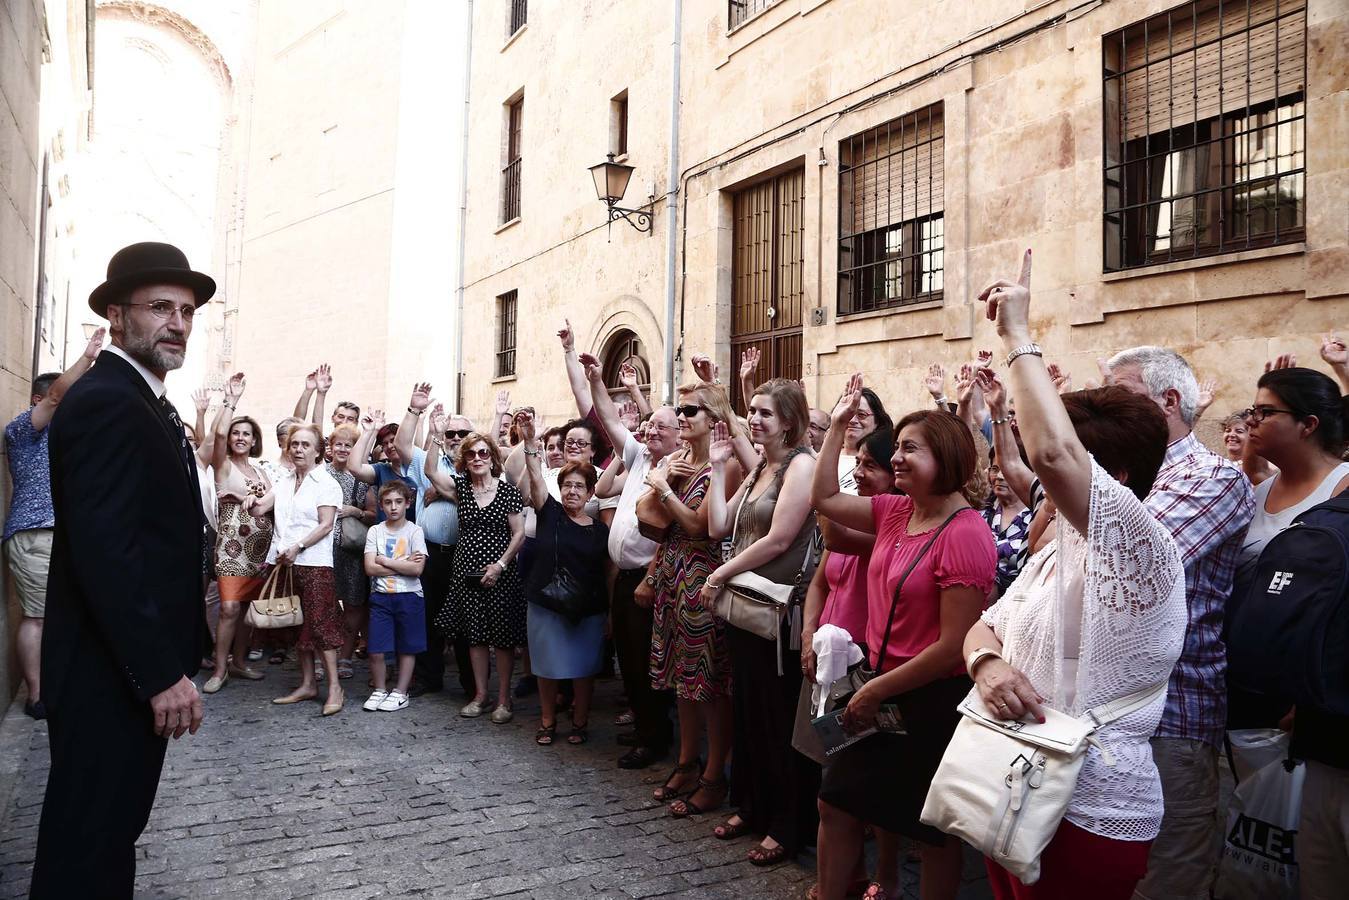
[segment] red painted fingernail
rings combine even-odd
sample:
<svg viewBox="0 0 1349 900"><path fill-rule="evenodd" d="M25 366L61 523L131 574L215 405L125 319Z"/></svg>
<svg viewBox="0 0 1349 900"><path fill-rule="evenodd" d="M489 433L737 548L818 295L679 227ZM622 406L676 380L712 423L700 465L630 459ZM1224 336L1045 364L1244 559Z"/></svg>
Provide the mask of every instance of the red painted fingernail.
<svg viewBox="0 0 1349 900"><path fill-rule="evenodd" d="M1046 722L1046 718L1044 716L1040 716L1039 718L1038 716L1038 721L1040 724L1044 724Z"/></svg>

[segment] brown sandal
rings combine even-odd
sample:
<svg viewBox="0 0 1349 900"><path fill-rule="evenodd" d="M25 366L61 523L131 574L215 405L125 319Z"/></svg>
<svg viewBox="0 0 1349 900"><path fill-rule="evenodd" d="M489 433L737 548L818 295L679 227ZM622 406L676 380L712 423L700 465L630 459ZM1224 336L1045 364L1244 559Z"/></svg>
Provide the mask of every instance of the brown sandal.
<svg viewBox="0 0 1349 900"><path fill-rule="evenodd" d="M754 866L763 867L775 865L787 859L788 851L784 845L780 844L773 848L768 848L758 845L750 849L747 854L748 859Z"/></svg>
<svg viewBox="0 0 1349 900"><path fill-rule="evenodd" d="M669 808L670 814L675 817L680 818L701 814L712 811L720 807L725 801L729 787L728 783L724 778L716 781L710 781L700 776L697 789L687 798L674 801ZM692 800L700 793L705 791L714 795L716 801L701 805L696 803Z"/></svg>
<svg viewBox="0 0 1349 900"><path fill-rule="evenodd" d="M674 800L688 791L688 785L681 776L696 775L702 770L702 763L700 759L684 764L676 765L662 786L653 791L653 799L662 803Z"/></svg>

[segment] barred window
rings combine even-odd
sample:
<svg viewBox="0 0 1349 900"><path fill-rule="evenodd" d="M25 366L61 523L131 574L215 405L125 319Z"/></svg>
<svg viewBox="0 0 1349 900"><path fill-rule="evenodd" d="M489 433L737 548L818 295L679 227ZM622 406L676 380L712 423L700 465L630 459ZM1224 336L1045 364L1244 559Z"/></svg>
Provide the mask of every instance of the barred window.
<svg viewBox="0 0 1349 900"><path fill-rule="evenodd" d="M501 224L506 223L520 217L521 188L523 97L521 97L508 104L506 112L506 157L502 172Z"/></svg>
<svg viewBox="0 0 1349 900"><path fill-rule="evenodd" d="M1303 240L1305 233L1305 126L1306 0L1199 0L1140 22L1104 38L1105 85L1104 267L1108 271Z"/></svg>
<svg viewBox="0 0 1349 900"><path fill-rule="evenodd" d="M511 290L497 297L495 377L499 378L516 375L516 343L518 290Z"/></svg>
<svg viewBox="0 0 1349 900"><path fill-rule="evenodd" d="M728 30L734 29L764 10L776 4L779 0L728 0Z"/></svg>
<svg viewBox="0 0 1349 900"><path fill-rule="evenodd" d="M527 0L510 0L510 14L508 24L508 30L507 37L513 35L527 24Z"/></svg>
<svg viewBox="0 0 1349 900"><path fill-rule="evenodd" d="M840 142L839 280L838 311L840 315L925 303L942 298L944 235L944 139L943 106L940 102Z"/></svg>

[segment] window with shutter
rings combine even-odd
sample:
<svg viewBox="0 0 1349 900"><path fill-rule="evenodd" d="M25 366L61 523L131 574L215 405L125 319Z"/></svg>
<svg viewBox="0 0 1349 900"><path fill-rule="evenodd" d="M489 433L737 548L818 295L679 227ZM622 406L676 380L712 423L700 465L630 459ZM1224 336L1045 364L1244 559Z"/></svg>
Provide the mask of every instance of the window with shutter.
<svg viewBox="0 0 1349 900"><path fill-rule="evenodd" d="M938 103L840 142L839 278L838 313L843 315L928 302L942 299L944 232L944 133L942 104Z"/></svg>
<svg viewBox="0 0 1349 900"><path fill-rule="evenodd" d="M1299 240L1304 237L1306 17L1305 0L1201 0L1148 19L1105 37L1105 269L1114 270Z"/></svg>

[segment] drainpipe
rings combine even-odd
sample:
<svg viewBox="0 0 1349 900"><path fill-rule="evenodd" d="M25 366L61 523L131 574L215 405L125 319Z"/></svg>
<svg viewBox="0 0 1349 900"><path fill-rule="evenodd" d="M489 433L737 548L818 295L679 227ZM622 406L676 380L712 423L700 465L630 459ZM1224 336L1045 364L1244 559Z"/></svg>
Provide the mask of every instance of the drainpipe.
<svg viewBox="0 0 1349 900"><path fill-rule="evenodd" d="M676 237L678 186L681 52L682 20L682 0L672 0L673 24L671 51L672 83L666 203L667 211L667 241L665 323L665 384L664 401L671 404L674 398L675 376L674 364L676 339L675 327L676 271L677 243Z"/></svg>
<svg viewBox="0 0 1349 900"><path fill-rule="evenodd" d="M461 181L460 189L458 267L458 282L456 294L454 374L455 386L451 403L452 414L462 414L463 388L463 327L464 315L467 203L468 156L469 148L469 119L472 47L473 41L473 0L466 1L467 40L464 67Z"/></svg>

